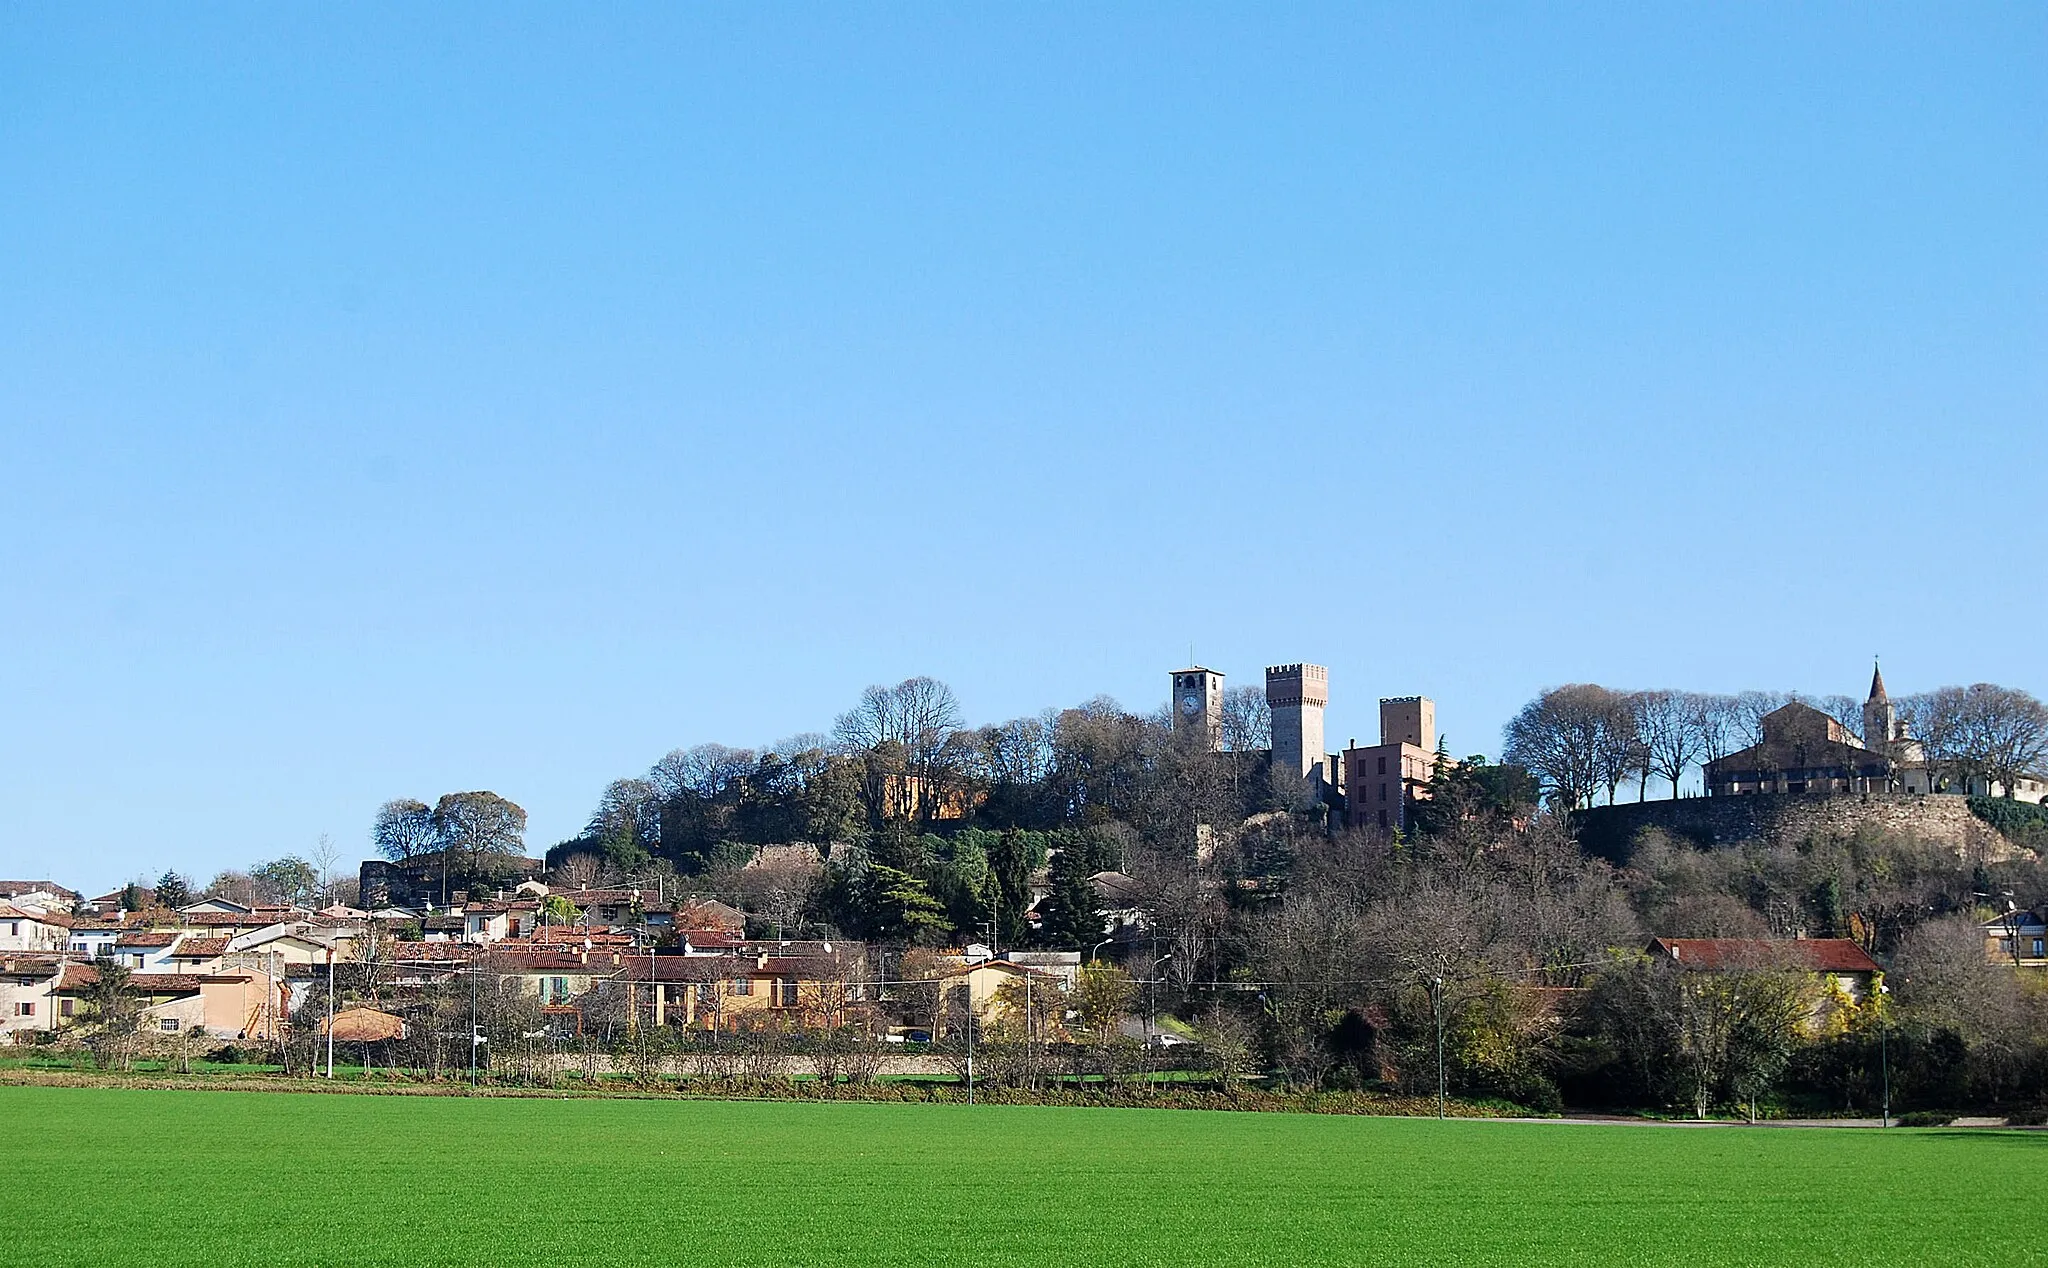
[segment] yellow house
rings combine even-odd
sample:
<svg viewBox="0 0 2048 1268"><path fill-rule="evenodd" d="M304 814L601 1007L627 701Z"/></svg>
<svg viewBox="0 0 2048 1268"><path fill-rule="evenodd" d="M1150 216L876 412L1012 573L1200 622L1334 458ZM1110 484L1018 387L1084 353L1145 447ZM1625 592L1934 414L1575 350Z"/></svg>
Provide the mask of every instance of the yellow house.
<svg viewBox="0 0 2048 1268"><path fill-rule="evenodd" d="M624 956L619 978L635 996L635 1007L650 1011L655 1024L686 1025L721 1031L766 1022L793 1028L838 1027L865 1013L868 997L864 949L858 944L842 944L839 949L797 955L753 954Z"/></svg>

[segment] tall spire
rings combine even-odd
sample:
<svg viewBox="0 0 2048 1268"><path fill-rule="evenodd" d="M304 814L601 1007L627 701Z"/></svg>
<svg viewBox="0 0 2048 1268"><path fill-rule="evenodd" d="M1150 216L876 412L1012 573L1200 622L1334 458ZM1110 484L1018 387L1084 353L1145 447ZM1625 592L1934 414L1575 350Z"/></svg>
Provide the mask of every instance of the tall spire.
<svg viewBox="0 0 2048 1268"><path fill-rule="evenodd" d="M1875 657L1873 663L1873 677L1870 690L1869 701L1884 701L1888 699L1880 668Z"/></svg>

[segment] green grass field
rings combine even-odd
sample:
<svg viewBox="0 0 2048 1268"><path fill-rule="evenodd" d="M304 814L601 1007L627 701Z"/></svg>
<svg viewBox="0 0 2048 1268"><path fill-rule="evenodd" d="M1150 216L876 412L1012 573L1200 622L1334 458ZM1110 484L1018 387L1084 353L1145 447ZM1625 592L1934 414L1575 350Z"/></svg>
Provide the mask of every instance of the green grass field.
<svg viewBox="0 0 2048 1268"><path fill-rule="evenodd" d="M1794 1264L2007 1265L2044 1262L2039 1170L2048 1162L2048 1134L1602 1126L1153 1111L925 1105L482 1099L0 1087L0 1205L10 1217L0 1263L50 1265L496 1264L917 1265Z"/></svg>

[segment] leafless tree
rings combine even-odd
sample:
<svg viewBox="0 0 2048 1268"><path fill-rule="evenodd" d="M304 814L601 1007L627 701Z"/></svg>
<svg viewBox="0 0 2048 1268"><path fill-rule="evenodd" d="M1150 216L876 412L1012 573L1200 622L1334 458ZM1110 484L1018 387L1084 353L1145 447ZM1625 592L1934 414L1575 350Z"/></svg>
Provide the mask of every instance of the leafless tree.
<svg viewBox="0 0 2048 1268"><path fill-rule="evenodd" d="M1649 770L1669 783L1673 799L1680 796L1682 779L1704 755L1707 745L1705 734L1708 705L1706 698L1692 692L1664 689L1635 693L1636 728L1647 755Z"/></svg>
<svg viewBox="0 0 2048 1268"><path fill-rule="evenodd" d="M651 768L648 779L659 797L672 801L688 796L707 801L715 799L756 767L757 759L752 750L708 743L670 752Z"/></svg>
<svg viewBox="0 0 2048 1268"><path fill-rule="evenodd" d="M1241 686L1225 690L1221 704L1222 741L1225 749L1232 752L1253 752L1272 749L1272 714L1263 689L1252 686Z"/></svg>
<svg viewBox="0 0 2048 1268"><path fill-rule="evenodd" d="M1967 687L1945 687L1906 702L1909 715L1930 763L1969 784L1996 785L2007 799L2015 796L2022 778L2039 777L2048 765L2048 706L2027 692L1981 682Z"/></svg>
<svg viewBox="0 0 2048 1268"><path fill-rule="evenodd" d="M1524 707L1507 727L1503 759L1521 764L1542 782L1552 800L1570 810L1590 805L1597 789L1608 787L1610 799L1631 766L1634 755L1634 721L1626 695L1592 684L1573 684L1548 690Z"/></svg>
<svg viewBox="0 0 2048 1268"><path fill-rule="evenodd" d="M340 851L327 833L320 833L309 859L315 870L322 901L331 906L336 900L337 872L336 865L340 858Z"/></svg>
<svg viewBox="0 0 2048 1268"><path fill-rule="evenodd" d="M1852 738L1859 743L1864 743L1862 720L1862 702L1848 695L1830 694L1814 698L1810 703L1839 722Z"/></svg>
<svg viewBox="0 0 2048 1268"><path fill-rule="evenodd" d="M1741 741L1740 747L1755 745L1763 740L1762 718L1799 698L1796 692L1749 690L1735 695L1733 713L1740 727L1738 737Z"/></svg>
<svg viewBox="0 0 2048 1268"><path fill-rule="evenodd" d="M1702 767L1727 756L1741 747L1745 732L1741 720L1742 707L1737 696L1718 693L1700 695L1699 737L1701 746L1699 761Z"/></svg>

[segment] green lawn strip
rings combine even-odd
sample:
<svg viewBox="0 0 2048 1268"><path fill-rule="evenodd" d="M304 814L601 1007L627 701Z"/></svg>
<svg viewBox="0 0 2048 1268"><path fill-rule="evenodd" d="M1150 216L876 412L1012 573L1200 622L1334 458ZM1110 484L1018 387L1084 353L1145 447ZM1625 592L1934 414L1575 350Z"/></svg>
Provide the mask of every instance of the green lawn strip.
<svg viewBox="0 0 2048 1268"><path fill-rule="evenodd" d="M2032 1201L2014 1180L2048 1159L2048 1135L1935 1131L1692 1129L963 1105L212 1095L184 1091L0 1087L0 1115L20 1129L0 1158L0 1187L12 1210L38 1213L0 1246L0 1264L205 1263L215 1267L280 1264L1156 1265L1487 1264L1902 1264L2028 1262Z"/></svg>

